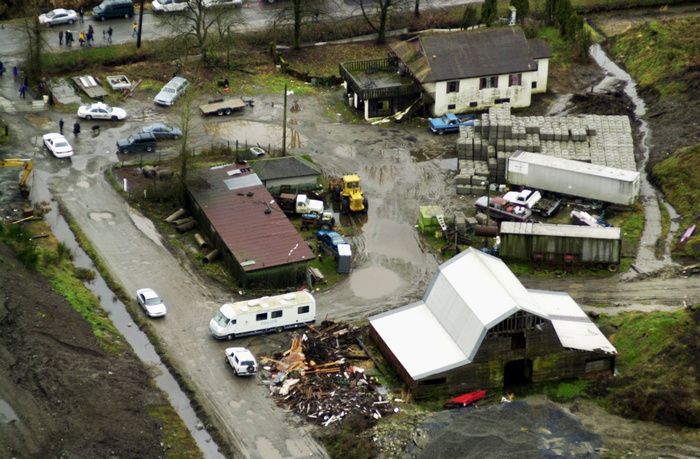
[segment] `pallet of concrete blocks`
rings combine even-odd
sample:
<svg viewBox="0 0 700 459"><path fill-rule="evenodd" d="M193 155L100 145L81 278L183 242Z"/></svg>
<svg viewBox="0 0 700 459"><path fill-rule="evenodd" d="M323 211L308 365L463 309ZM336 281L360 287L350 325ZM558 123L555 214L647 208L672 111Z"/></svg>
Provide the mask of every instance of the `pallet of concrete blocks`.
<svg viewBox="0 0 700 459"><path fill-rule="evenodd" d="M471 176L463 173L459 173L461 174L456 175L454 181L455 179L455 185L471 185Z"/></svg>
<svg viewBox="0 0 700 459"><path fill-rule="evenodd" d="M456 193L459 195L471 195L475 194L475 193L471 185L456 185Z"/></svg>

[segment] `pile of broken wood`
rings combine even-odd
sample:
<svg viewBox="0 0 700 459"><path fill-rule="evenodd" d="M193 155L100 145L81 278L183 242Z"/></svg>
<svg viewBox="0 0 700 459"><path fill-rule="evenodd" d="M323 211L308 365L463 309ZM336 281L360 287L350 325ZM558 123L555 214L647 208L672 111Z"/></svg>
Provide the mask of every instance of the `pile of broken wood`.
<svg viewBox="0 0 700 459"><path fill-rule="evenodd" d="M311 327L300 337L294 334L290 349L280 355L263 359L264 366L270 373L270 392L279 404L306 418L312 422L326 426L343 421L348 415L363 416L370 425L384 416L398 411L387 398L387 394L373 376L367 376L364 369L357 366L351 362L370 358L364 351L358 347L358 337L361 330L347 324L325 321L316 327Z"/></svg>

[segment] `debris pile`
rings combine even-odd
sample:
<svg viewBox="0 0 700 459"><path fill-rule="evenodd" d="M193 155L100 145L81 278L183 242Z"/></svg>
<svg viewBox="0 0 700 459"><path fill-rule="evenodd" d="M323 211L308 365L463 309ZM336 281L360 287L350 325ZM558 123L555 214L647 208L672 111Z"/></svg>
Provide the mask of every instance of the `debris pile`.
<svg viewBox="0 0 700 459"><path fill-rule="evenodd" d="M361 416L370 424L383 417L398 411L388 399L388 393L379 384L374 377L367 376L364 368L353 365L352 361L365 360L370 357L357 346L360 329L347 324L324 321L317 327L311 327L300 337L294 335L290 349L274 358L263 358L263 364L270 373L270 392L279 404L315 423L326 426L343 421L348 415Z"/></svg>

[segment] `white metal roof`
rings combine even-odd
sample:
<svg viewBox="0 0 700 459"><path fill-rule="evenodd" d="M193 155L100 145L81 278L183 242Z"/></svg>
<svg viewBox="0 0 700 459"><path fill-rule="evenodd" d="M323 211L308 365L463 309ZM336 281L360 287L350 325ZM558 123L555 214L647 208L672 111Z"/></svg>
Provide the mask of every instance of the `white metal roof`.
<svg viewBox="0 0 700 459"><path fill-rule="evenodd" d="M606 352L615 352L614 348L568 294L542 291L528 291L500 259L470 248L440 266L422 301L369 318L371 325L414 380L418 380L471 362L489 329L520 310L551 320L563 346L571 349L592 350L600 349Z"/></svg>
<svg viewBox="0 0 700 459"><path fill-rule="evenodd" d="M373 327L380 335L407 372L416 380L434 373L439 369L444 370L460 366L469 362L466 356L453 340L424 303L420 301L389 312L375 316L370 319Z"/></svg>
<svg viewBox="0 0 700 459"><path fill-rule="evenodd" d="M240 301L233 303L226 303L221 306L220 310L226 317L231 318L238 315L254 311L265 311L293 306L299 306L311 303L315 305L315 301L310 292L304 290L273 296L269 296L248 300Z"/></svg>
<svg viewBox="0 0 700 459"><path fill-rule="evenodd" d="M529 293L543 310L545 310L554 327L558 337L563 347L573 349L588 351L594 351L599 350L607 353L616 354L615 348L572 298L567 293L536 290L528 290Z"/></svg>
<svg viewBox="0 0 700 459"><path fill-rule="evenodd" d="M500 234L521 234L543 236L570 237L594 239L604 239L617 240L621 239L621 229L618 227L596 227L573 225L538 223L508 222L505 221L501 223Z"/></svg>
<svg viewBox="0 0 700 459"><path fill-rule="evenodd" d="M547 167L551 169L570 170L589 175L607 177L612 179L633 182L639 180L640 175L639 172L605 166L551 156L543 154L520 151L516 151L508 161L518 162L519 161Z"/></svg>

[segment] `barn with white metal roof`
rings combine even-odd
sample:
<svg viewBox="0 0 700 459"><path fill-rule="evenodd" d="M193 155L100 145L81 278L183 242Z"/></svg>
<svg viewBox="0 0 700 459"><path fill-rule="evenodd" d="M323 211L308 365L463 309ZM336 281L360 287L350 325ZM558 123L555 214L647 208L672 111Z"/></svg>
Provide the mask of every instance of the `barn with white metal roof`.
<svg viewBox="0 0 700 459"><path fill-rule="evenodd" d="M454 392L568 378L584 377L613 373L616 350L567 293L526 289L501 260L474 249L469 249L440 266L422 300L369 318L371 334L385 355L405 382L418 396L435 390Z"/></svg>

